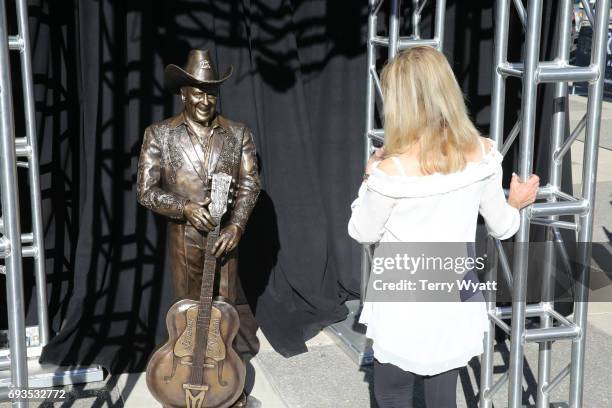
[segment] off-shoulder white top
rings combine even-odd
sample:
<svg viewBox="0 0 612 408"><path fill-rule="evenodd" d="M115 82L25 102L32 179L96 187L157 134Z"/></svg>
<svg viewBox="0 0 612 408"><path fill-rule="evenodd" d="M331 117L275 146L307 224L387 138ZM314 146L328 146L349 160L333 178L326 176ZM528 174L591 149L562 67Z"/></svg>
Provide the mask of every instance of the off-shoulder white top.
<svg viewBox="0 0 612 408"><path fill-rule="evenodd" d="M470 163L461 171L449 174L435 174L423 176L391 176L376 168L361 186L357 198L351 205L352 214L348 227L349 235L360 243L396 242L475 242L478 213L482 214L490 234L499 239L507 239L516 233L520 222L519 211L507 203L502 187L502 155L493 147L486 153L483 145L483 160ZM466 365L469 360L483 351L483 335L489 329L485 302L365 302L359 321L368 325L366 336L373 339L374 356L382 363L391 363L407 371L422 375L432 375Z"/></svg>

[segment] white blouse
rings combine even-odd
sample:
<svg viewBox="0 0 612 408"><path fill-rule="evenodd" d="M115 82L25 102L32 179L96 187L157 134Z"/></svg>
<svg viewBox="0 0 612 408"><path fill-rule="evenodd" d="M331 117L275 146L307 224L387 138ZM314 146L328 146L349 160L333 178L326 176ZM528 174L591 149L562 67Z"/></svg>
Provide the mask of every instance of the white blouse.
<svg viewBox="0 0 612 408"><path fill-rule="evenodd" d="M469 162L463 170L449 174L435 174L423 176L390 176L376 168L361 186L357 198L352 204L352 214L348 227L349 235L360 243L397 242L475 242L478 212L483 215L489 233L497 239L507 239L516 233L520 222L519 211L507 203L502 187L502 156L493 146L487 154L483 148L483 159L478 162ZM375 358L382 363L391 363L407 371L422 375L433 375L455 368L465 366L472 357L483 353L483 335L489 328L485 302L364 302L360 322L368 325L366 336L372 339Z"/></svg>

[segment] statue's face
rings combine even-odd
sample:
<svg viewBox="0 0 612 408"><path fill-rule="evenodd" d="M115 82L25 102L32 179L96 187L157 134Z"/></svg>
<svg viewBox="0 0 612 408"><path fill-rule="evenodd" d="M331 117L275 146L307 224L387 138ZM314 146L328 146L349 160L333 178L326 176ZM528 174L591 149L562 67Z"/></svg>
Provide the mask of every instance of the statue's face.
<svg viewBox="0 0 612 408"><path fill-rule="evenodd" d="M184 87L180 89L183 97L186 115L189 119L203 125L208 126L214 117L215 116L217 97L216 93L208 91L195 87Z"/></svg>

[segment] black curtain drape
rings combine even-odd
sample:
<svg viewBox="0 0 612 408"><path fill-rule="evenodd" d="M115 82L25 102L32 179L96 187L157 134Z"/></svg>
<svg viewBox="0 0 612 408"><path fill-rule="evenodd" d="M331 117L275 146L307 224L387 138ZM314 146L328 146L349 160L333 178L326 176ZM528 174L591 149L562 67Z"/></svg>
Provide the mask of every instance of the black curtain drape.
<svg viewBox="0 0 612 408"><path fill-rule="evenodd" d="M225 116L248 124L254 131L264 188L240 247L240 276L245 295L263 331L276 350L287 356L307 351L303 342L325 326L346 317L345 301L359 294L360 247L349 240L346 228L363 167L366 64L367 8L366 0L334 0L132 1L90 0L70 1L30 0L30 16L44 214L49 306L55 338L44 350L41 361L66 365L99 363L114 373L143 371L151 351L167 337L163 318L173 299L165 248L165 220L138 206L135 197L136 166L144 127L177 113L181 102L164 90L163 67L170 63L183 64L190 48L210 48L220 70L233 63L235 75L222 87L219 108ZM445 50L468 100L473 119L484 134L488 132L493 42L493 2L449 1L445 26ZM508 83L508 129L518 110L519 85ZM28 321L34 321L35 306L31 282L27 281ZM521 42L520 22L512 20L516 41ZM431 4L425 10L424 27L432 20ZM513 60L520 59L520 46L509 50ZM408 17L402 30L409 30Z"/></svg>

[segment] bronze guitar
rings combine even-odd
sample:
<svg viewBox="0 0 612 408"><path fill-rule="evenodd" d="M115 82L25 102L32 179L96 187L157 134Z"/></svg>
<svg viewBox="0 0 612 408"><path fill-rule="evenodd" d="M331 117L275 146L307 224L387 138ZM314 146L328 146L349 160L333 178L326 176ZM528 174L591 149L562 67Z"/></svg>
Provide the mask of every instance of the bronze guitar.
<svg viewBox="0 0 612 408"><path fill-rule="evenodd" d="M234 307L221 298L216 298L213 302L213 291L214 279L217 262L212 250L219 233L220 220L225 212L232 178L223 172L212 175L210 213L218 226L208 234L200 298L199 302L191 300L179 300L169 310L165 319L170 339L154 353L148 363L146 373L147 385L152 395L166 408L226 408L231 406L241 394L244 386L246 369L241 359L234 350L232 345L239 328L239 317Z"/></svg>

